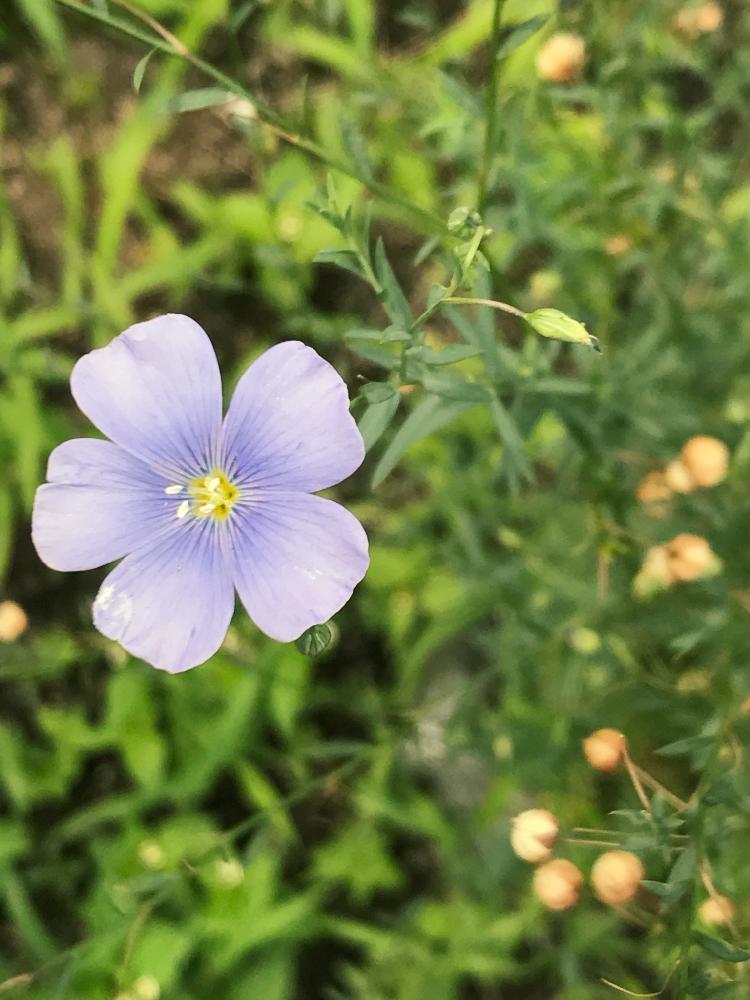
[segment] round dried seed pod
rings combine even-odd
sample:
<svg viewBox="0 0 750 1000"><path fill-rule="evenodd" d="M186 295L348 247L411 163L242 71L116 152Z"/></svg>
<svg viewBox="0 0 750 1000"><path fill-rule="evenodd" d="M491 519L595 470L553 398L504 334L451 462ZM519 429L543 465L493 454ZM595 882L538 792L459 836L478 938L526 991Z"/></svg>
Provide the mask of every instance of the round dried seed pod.
<svg viewBox="0 0 750 1000"><path fill-rule="evenodd" d="M604 728L596 731L584 740L583 746L586 759L594 769L604 772L611 772L616 770L622 762L626 748L626 741L624 735L615 729Z"/></svg>
<svg viewBox="0 0 750 1000"><path fill-rule="evenodd" d="M511 844L513 850L520 858L531 863L537 863L545 860L550 857L559 832L559 824L557 818L548 809L528 809L512 819Z"/></svg>
<svg viewBox="0 0 750 1000"><path fill-rule="evenodd" d="M679 458L667 464L664 473L665 482L674 493L683 494L687 494L693 491L697 485L688 468Z"/></svg>
<svg viewBox="0 0 750 1000"><path fill-rule="evenodd" d="M536 869L533 881L533 890L538 899L549 909L559 911L569 909L577 903L583 879L581 872L573 863L565 859L556 859L548 862Z"/></svg>
<svg viewBox="0 0 750 1000"><path fill-rule="evenodd" d="M729 463L729 450L723 442L710 436L695 436L687 441L681 452L681 460L696 485L702 487L712 487L721 482L726 476Z"/></svg>
<svg viewBox="0 0 750 1000"><path fill-rule="evenodd" d="M564 83L569 82L577 77L585 64L586 54L585 44L582 38L576 35L567 33L558 33L551 36L538 52L536 60L537 71L541 78L551 82Z"/></svg>
<svg viewBox="0 0 750 1000"><path fill-rule="evenodd" d="M634 897L645 874L643 866L639 858L631 852L620 850L603 853L592 866L591 879L597 898L608 906L624 904Z"/></svg>
<svg viewBox="0 0 750 1000"><path fill-rule="evenodd" d="M689 534L680 534L666 545L669 571L675 580L686 582L697 579L709 571L713 560L713 553L707 540L700 536Z"/></svg>
<svg viewBox="0 0 750 1000"><path fill-rule="evenodd" d="M699 916L706 924L721 925L729 923L733 920L735 913L735 907L732 901L726 896L717 894L706 899L699 908Z"/></svg>
<svg viewBox="0 0 750 1000"><path fill-rule="evenodd" d="M0 641L9 642L14 642L25 632L28 626L28 617L23 608L17 602L10 600L0 602Z"/></svg>

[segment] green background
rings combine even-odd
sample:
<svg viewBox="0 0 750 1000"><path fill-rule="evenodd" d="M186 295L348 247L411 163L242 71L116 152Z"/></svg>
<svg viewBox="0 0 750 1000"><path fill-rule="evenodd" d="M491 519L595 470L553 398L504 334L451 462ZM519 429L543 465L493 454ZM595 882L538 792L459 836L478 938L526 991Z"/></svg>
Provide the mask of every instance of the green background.
<svg viewBox="0 0 750 1000"><path fill-rule="evenodd" d="M637 992L658 991L681 955L692 981L674 974L664 996L746 997L746 969L690 944L695 908L705 894L692 870L676 905L641 902L624 915L600 905L586 888L576 910L553 916L532 896L530 868L510 852L509 817L534 804L553 809L565 827L610 827L644 858L648 880L670 883L669 807L659 798L647 822L626 776L598 777L582 758L580 739L603 725L624 730L634 758L683 799L700 790L684 832L736 906L740 940L747 927L749 794L741 704L750 689L750 493L750 170L750 12L741 0L726 0L722 27L696 39L677 32L668 0L507 1L502 25L539 20L500 36L496 111L485 99L493 61L493 2L334 0L141 0L137 5L280 116L276 129L261 125L251 105L217 103L216 82L184 60L159 53L103 23L113 17L154 35L115 3L90 3L100 21L55 2L4 0L0 35L0 594L26 608L31 626L18 641L0 644L0 990L36 1000L270 1000L353 997L362 1000L589 1000L618 995L602 978ZM363 520L371 541L372 569L334 624L334 644L315 659L261 636L240 609L221 652L199 669L172 678L132 659L93 630L89 609L103 572L63 576L41 566L29 539L30 508L50 450L65 438L94 433L72 402L66 381L75 359L136 321L164 311L186 311L210 333L230 389L249 361L276 341L299 337L330 359L349 384L358 419L374 401L361 386L388 383L368 420L382 430L359 473L333 493ZM604 353L541 340L516 319L481 308L446 306L424 326L430 348L466 342L479 352L447 369L431 359L406 379L398 341L377 342L400 308L421 314L458 241L444 226L454 208L475 208L483 170L485 237L472 291L528 310L552 305L585 322ZM663 518L648 517L633 495L639 479L700 432L720 437L733 451L729 477L721 486L674 499ZM346 243L309 203L326 204L324 153L354 177L333 169L337 202L361 220L368 204L394 273L384 307L367 283L315 255ZM630 589L647 548L684 531L705 536L723 563L719 575L637 602ZM568 86L539 80L534 56L553 30L578 32L586 42L587 66ZM597 849L564 844L559 851L588 872ZM432 403L399 439L399 429L427 397ZM385 453L394 469L374 488ZM279 133L308 136L312 153ZM657 748L685 740L670 756Z"/></svg>

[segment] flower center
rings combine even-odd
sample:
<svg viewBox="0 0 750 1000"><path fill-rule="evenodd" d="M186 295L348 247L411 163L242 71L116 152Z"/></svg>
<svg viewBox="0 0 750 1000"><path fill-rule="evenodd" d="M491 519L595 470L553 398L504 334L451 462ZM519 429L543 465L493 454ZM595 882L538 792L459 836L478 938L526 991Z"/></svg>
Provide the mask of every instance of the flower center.
<svg viewBox="0 0 750 1000"><path fill-rule="evenodd" d="M240 489L231 482L221 470L216 469L206 475L194 480L186 486L191 499L183 499L177 508L177 517L182 519L190 513L199 518L211 517L220 520L226 520L240 495ZM166 494L177 494L183 492L183 487L175 485L166 489Z"/></svg>

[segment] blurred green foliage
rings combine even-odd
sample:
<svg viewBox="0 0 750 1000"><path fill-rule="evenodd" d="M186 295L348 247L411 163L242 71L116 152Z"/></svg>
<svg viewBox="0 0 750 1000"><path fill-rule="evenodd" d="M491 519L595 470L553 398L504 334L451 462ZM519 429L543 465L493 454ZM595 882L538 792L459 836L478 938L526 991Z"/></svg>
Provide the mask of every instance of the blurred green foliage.
<svg viewBox="0 0 750 1000"><path fill-rule="evenodd" d="M139 0L132 3L227 76L230 84L157 50L107 25L113 18L167 47L171 44L112 0L7 0L0 24L0 556L3 594L26 608L31 626L17 641L0 643L0 990L38 1000L197 1000L545 998L590 1000L619 995L601 981L666 996L745 997L749 875L744 860L750 803L742 703L750 690L750 492L750 178L748 174L750 14L742 0L725 0L722 26L695 38L675 28L672 0L506 1L497 25L493 0L375 4L374 0ZM334 642L318 659L263 638L240 613L221 652L202 668L171 678L130 659L94 631L89 616L98 574L63 577L40 566L28 538L29 513L48 452L66 437L91 433L65 387L74 358L151 313L185 310L207 329L232 377L271 342L299 336L329 357L348 380L369 453L363 471L337 491L369 529L373 566L333 626ZM627 918L585 894L575 911L550 915L532 895L528 868L509 849L508 818L532 804L553 809L565 827L609 827L643 857L653 896ZM643 474L673 459L690 435L715 434L733 450L727 482L671 500L659 517L648 516L633 494ZM721 573L636 602L630 588L647 549L684 532L705 536L724 564ZM626 732L634 759L691 806L683 815L657 794L645 818L626 775L598 778L582 759L580 739L604 725ZM468 258L463 295L566 311L602 340L604 355L538 338L516 318L479 306L435 304ZM580 33L588 50L584 72L567 86L539 80L534 57L553 30ZM738 940L695 919L707 864L718 889L735 900ZM694 851L678 870L665 844L676 829ZM580 843L559 849L587 872L597 851ZM495 57L497 94L486 96Z"/></svg>

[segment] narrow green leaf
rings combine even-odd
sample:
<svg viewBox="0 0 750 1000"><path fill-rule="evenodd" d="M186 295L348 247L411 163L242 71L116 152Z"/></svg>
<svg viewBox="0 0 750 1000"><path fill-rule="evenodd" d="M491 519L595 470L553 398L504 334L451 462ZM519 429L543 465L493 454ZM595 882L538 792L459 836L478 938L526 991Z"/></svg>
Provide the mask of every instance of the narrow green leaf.
<svg viewBox="0 0 750 1000"><path fill-rule="evenodd" d="M394 371L399 369L401 363L399 357L382 348L372 347L357 342L356 345L351 345L351 350L366 360L389 371Z"/></svg>
<svg viewBox="0 0 750 1000"><path fill-rule="evenodd" d="M132 83L135 93L139 95L143 81L145 72L148 64L151 58L158 49L152 48L139 61L134 70Z"/></svg>
<svg viewBox="0 0 750 1000"><path fill-rule="evenodd" d="M399 429L383 454L374 471L372 485L374 489L390 474L406 451L416 442L450 423L474 404L470 402L447 401L436 395L426 395L409 415Z"/></svg>
<svg viewBox="0 0 750 1000"><path fill-rule="evenodd" d="M659 755L664 756L674 756L687 755L705 748L713 743L714 737L705 735L698 735L691 737L685 738L666 745L654 751Z"/></svg>
<svg viewBox="0 0 750 1000"><path fill-rule="evenodd" d="M380 342L382 337L382 332L378 329L370 329L365 328L361 329L356 329L348 331L343 335L346 340L359 341L375 341Z"/></svg>
<svg viewBox="0 0 750 1000"><path fill-rule="evenodd" d="M344 148L358 170L363 179L371 182L374 178L372 166L369 157L367 143L356 125L348 119L342 118L340 122L340 131Z"/></svg>
<svg viewBox="0 0 750 1000"><path fill-rule="evenodd" d="M380 343L405 342L410 342L412 338L409 335L404 329L397 325L391 325L385 330L380 338Z"/></svg>
<svg viewBox="0 0 750 1000"><path fill-rule="evenodd" d="M501 441L507 453L514 477L517 474L530 480L534 477L525 450L524 441L513 419L498 397L494 396L490 404L490 410L492 418Z"/></svg>
<svg viewBox="0 0 750 1000"><path fill-rule="evenodd" d="M375 383L370 383L362 387L359 395L370 403L380 403L386 401L396 394L397 391L394 385L386 382L377 382Z"/></svg>
<svg viewBox="0 0 750 1000"><path fill-rule="evenodd" d="M508 55L519 47L542 27L549 20L548 15L538 15L525 21L509 26L503 33L496 54L496 58L501 59Z"/></svg>
<svg viewBox="0 0 750 1000"><path fill-rule="evenodd" d="M13 510L10 489L0 488L0 582L3 579L9 563L13 534L14 523L13 518Z"/></svg>
<svg viewBox="0 0 750 1000"><path fill-rule="evenodd" d="M427 365L432 366L439 366L453 364L481 354L481 350L471 345L451 344L438 351L427 348L422 348L419 354L419 359Z"/></svg>
<svg viewBox="0 0 750 1000"><path fill-rule="evenodd" d="M448 399L466 402L487 402L489 398L488 389L478 384L469 382L455 375L444 372L427 372L422 377L421 381L427 391Z"/></svg>
<svg viewBox="0 0 750 1000"><path fill-rule="evenodd" d="M360 278L364 277L359 259L355 253L351 251L338 249L325 249L318 252L314 258L314 263L335 265L355 275Z"/></svg>
<svg viewBox="0 0 750 1000"><path fill-rule="evenodd" d="M376 25L376 5L375 0L345 0L345 7L352 37L356 48L360 55L365 59L371 58L374 44Z"/></svg>
<svg viewBox="0 0 750 1000"><path fill-rule="evenodd" d="M409 329L413 321L413 317L407 301L387 259L382 238L379 238L376 244L374 259L373 263L376 276L382 288L379 298L393 323Z"/></svg>
<svg viewBox="0 0 750 1000"><path fill-rule="evenodd" d="M724 940L705 933L701 931L694 931L694 937L697 943L708 953L721 960L734 963L747 961L750 957L750 950L736 946Z"/></svg>
<svg viewBox="0 0 750 1000"><path fill-rule="evenodd" d="M234 95L225 89L216 87L200 88L184 92L173 97L164 106L164 110L171 113L183 113L205 109L227 103Z"/></svg>
<svg viewBox="0 0 750 1000"><path fill-rule="evenodd" d="M395 393L383 401L370 403L358 422L358 427L364 441L366 451L370 451L382 435L386 431L397 411L401 400L400 393Z"/></svg>
<svg viewBox="0 0 750 1000"><path fill-rule="evenodd" d="M696 866L696 853L693 847L689 846L682 852L669 873L668 882L671 884L686 881L692 881Z"/></svg>
<svg viewBox="0 0 750 1000"><path fill-rule="evenodd" d="M16 0L22 14L37 35L58 61L62 62L66 54L65 39L59 18L55 10L52 0Z"/></svg>
<svg viewBox="0 0 750 1000"><path fill-rule="evenodd" d="M592 392L592 386L573 379L554 377L547 377L523 385L523 391L527 393L535 393L547 395L559 395L576 396L587 395Z"/></svg>

